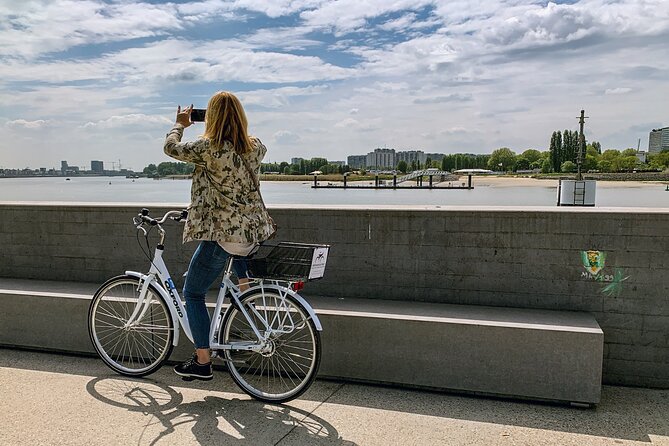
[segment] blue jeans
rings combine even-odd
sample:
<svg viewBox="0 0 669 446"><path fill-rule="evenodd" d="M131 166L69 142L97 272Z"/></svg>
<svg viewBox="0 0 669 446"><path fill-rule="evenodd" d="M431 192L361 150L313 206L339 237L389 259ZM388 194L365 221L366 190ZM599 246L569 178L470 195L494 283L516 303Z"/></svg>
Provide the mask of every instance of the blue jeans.
<svg viewBox="0 0 669 446"><path fill-rule="evenodd" d="M209 336L210 318L205 303L205 297L208 290L222 272L230 255L214 241L201 241L191 259L183 290L190 327L196 348L209 348L210 344ZM247 270L245 259L239 258L233 264L233 271L241 278L245 278Z"/></svg>

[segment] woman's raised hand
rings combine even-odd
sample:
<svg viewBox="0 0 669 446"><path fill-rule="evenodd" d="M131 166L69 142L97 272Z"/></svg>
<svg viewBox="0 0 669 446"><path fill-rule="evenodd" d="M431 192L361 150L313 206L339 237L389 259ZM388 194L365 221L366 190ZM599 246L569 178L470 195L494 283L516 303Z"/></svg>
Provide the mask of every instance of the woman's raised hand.
<svg viewBox="0 0 669 446"><path fill-rule="evenodd" d="M193 109L192 103L190 106L185 108L182 111L180 105L177 108L176 123L183 125L184 128L190 126L192 123L190 118L192 109Z"/></svg>

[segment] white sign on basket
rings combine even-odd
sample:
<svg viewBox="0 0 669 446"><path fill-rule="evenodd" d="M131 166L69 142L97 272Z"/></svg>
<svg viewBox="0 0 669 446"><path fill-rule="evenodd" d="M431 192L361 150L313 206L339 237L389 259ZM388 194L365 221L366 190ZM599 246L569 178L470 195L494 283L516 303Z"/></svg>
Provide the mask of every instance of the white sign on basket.
<svg viewBox="0 0 669 446"><path fill-rule="evenodd" d="M328 254L328 247L320 247L314 249L312 260L311 267L309 274L308 279L314 279L323 277Z"/></svg>

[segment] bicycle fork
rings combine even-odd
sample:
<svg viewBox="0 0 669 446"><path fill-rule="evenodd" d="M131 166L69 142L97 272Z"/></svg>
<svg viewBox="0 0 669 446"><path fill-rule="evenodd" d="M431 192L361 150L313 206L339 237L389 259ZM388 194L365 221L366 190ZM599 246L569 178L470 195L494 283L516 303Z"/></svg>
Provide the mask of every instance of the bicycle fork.
<svg viewBox="0 0 669 446"><path fill-rule="evenodd" d="M146 299L147 292L150 285L153 280L149 280L149 276L140 279L140 283L141 287L140 289L137 303L133 312L124 325L123 329L128 329L132 327L137 323L136 321L142 320L149 307L150 303L150 299Z"/></svg>

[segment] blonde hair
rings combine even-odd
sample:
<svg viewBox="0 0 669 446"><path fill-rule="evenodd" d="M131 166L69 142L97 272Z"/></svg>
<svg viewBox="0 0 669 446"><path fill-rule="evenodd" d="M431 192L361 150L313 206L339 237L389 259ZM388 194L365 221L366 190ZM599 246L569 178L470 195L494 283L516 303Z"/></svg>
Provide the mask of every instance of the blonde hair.
<svg viewBox="0 0 669 446"><path fill-rule="evenodd" d="M237 153L241 154L248 153L254 150L254 146L251 139L248 134L248 122L242 105L238 98L230 92L221 91L214 94L209 101L207 108L205 119L205 129L203 137L209 139L211 145L215 148L219 148L223 147L226 141L230 142Z"/></svg>

